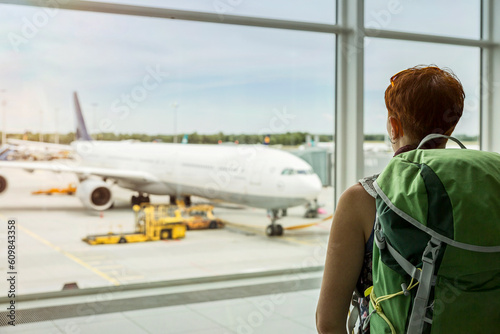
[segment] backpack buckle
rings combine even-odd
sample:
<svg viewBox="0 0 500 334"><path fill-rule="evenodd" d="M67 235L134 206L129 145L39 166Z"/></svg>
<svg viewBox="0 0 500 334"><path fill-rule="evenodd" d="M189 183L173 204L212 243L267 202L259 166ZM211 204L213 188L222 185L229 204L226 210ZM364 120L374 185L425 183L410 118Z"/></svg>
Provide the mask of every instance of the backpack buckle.
<svg viewBox="0 0 500 334"><path fill-rule="evenodd" d="M439 240L432 238L428 243L423 253L422 260L422 261L427 263L432 264L434 263L441 247L441 243Z"/></svg>

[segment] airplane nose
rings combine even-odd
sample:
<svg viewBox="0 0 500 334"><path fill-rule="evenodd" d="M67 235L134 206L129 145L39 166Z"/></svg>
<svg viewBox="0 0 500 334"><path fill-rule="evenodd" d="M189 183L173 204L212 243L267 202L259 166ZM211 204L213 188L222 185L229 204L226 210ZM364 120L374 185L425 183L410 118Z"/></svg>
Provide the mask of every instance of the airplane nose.
<svg viewBox="0 0 500 334"><path fill-rule="evenodd" d="M303 189L304 193L308 199L312 199L317 198L320 193L322 189L322 183L319 177L315 174L314 174L304 180Z"/></svg>

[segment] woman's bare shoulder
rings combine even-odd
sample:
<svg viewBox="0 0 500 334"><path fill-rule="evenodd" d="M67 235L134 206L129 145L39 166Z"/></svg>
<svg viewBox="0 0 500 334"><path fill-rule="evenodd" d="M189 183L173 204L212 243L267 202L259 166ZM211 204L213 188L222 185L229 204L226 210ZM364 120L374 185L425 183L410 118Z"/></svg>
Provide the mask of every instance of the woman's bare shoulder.
<svg viewBox="0 0 500 334"><path fill-rule="evenodd" d="M341 196L339 203L339 205L341 201L348 202L345 204L350 204L354 206L365 205L374 205L375 201L373 197L367 192L361 184L357 183L347 189Z"/></svg>
<svg viewBox="0 0 500 334"><path fill-rule="evenodd" d="M340 198L337 207L337 211L340 211L342 216L353 223L357 224L364 232L366 241L370 235L373 228L373 223L375 219L376 212L375 199L365 190L361 184L357 183L346 190Z"/></svg>

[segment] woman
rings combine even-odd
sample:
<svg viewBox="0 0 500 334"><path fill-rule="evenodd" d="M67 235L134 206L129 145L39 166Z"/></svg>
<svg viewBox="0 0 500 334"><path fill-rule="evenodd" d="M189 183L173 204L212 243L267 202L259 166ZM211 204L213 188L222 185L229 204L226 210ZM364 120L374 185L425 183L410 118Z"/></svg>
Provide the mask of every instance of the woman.
<svg viewBox="0 0 500 334"><path fill-rule="evenodd" d="M346 333L346 321L352 294L355 288L363 294L364 290L372 285L371 278L371 256L373 240L373 230L376 213L375 200L370 185L374 178L366 178L346 190L340 197L332 224L321 291L316 314L316 322L319 333ZM458 121L462 115L465 95L461 83L453 73L434 66L417 66L400 72L393 76L385 92L385 101L388 112L387 129L395 155L415 149L421 140L428 134L435 133L451 135ZM444 148L447 140L439 139L428 144L425 148Z"/></svg>

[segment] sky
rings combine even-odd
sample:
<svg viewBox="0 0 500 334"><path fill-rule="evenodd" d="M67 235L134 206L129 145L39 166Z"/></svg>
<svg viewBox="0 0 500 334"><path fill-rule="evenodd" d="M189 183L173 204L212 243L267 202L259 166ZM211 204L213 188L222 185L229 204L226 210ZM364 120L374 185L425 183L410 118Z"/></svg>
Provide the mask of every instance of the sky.
<svg viewBox="0 0 500 334"><path fill-rule="evenodd" d="M0 97L8 132L68 132L74 130L72 93L78 91L84 115L91 132L167 134L180 133L277 133L300 131L316 134L332 134L334 130L335 92L335 36L328 34L185 21L46 9L14 5L0 5ZM402 69L419 64L434 64L452 69L462 81L467 97L463 120L455 132L476 135L479 130L479 49L475 48L370 38L365 41L365 120L364 125L365 133L384 133L386 112L382 96L391 76ZM371 28L425 33L479 39L479 0L400 0L366 0L365 25ZM118 3L202 11L220 14L244 15L335 24L335 2L324 0L211 0L207 1L197 0L107 0Z"/></svg>

